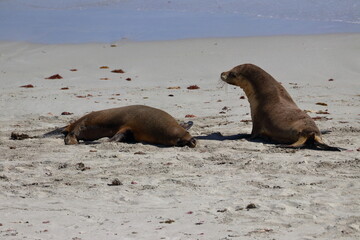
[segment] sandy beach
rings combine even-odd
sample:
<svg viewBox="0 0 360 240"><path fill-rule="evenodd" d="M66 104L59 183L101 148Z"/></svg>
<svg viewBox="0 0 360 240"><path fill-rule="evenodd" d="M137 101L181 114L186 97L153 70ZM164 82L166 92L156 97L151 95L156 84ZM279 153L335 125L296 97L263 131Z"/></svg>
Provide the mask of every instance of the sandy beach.
<svg viewBox="0 0 360 240"><path fill-rule="evenodd" d="M139 42L123 41L106 43L51 45L20 42L0 42L0 127L0 239L69 239L75 240L112 239L274 239L278 240L299 239L360 239L360 233L360 110L360 34L198 39L171 41ZM330 152L305 149L298 150L277 148L274 144L249 141L241 136L250 133L252 127L249 104L241 88L224 85L220 80L220 73L242 63L252 63L261 67L283 84L300 108L307 111L322 131L329 131L323 137L327 144L347 149L341 152ZM162 109L180 121L194 121L190 133L199 139L196 148L163 147L140 143L132 144L108 142L106 138L91 143L67 146L61 138L34 138L22 140L10 140L11 132L38 136L70 122L92 111L135 104L142 104ZM122 183L115 186L111 184L116 178ZM60 79L46 79L58 74ZM187 89L196 84L199 89ZM122 69L124 73L111 72Z"/></svg>

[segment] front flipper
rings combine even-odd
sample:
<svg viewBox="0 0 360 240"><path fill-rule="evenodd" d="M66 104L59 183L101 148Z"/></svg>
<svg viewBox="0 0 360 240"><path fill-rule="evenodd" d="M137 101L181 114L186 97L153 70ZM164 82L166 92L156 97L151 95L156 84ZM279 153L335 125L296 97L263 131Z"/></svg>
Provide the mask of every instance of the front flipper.
<svg viewBox="0 0 360 240"><path fill-rule="evenodd" d="M131 130L128 128L121 128L114 136L109 139L110 142L123 142L128 140Z"/></svg>
<svg viewBox="0 0 360 240"><path fill-rule="evenodd" d="M120 142L124 140L125 138L125 134L123 133L116 133L113 137L109 139L109 142Z"/></svg>
<svg viewBox="0 0 360 240"><path fill-rule="evenodd" d="M258 142L256 141L265 142L269 142L269 143L273 142L271 138L264 134L256 133L257 134L251 133L250 137L249 138L250 141Z"/></svg>

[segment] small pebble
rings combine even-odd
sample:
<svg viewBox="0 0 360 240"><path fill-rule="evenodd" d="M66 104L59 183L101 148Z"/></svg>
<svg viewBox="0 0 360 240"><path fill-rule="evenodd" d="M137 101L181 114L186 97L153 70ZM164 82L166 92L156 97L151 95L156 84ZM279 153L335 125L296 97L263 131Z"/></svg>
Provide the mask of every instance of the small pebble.
<svg viewBox="0 0 360 240"><path fill-rule="evenodd" d="M108 184L108 186L119 186L124 184L117 178L113 179L115 180L112 180L111 184Z"/></svg>
<svg viewBox="0 0 360 240"><path fill-rule="evenodd" d="M247 205L246 208L248 210L257 208L257 206L253 203L251 203Z"/></svg>

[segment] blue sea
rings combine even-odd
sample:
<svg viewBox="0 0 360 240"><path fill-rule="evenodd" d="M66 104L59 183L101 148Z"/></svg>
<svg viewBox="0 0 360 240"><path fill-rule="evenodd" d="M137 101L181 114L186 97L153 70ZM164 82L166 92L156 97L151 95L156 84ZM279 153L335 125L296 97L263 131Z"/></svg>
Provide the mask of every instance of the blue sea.
<svg viewBox="0 0 360 240"><path fill-rule="evenodd" d="M225 37L267 36L278 35L297 35L339 33L360 33L360 0L0 0L0 41L22 41L51 44L56 43L67 43L112 42L124 39L135 41L145 41L172 40L194 38Z"/></svg>

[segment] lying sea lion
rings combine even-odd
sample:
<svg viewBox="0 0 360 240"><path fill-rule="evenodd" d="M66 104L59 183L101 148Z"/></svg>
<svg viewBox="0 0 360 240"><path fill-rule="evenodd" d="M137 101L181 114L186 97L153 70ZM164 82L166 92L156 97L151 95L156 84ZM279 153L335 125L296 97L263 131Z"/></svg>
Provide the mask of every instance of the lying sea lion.
<svg viewBox="0 0 360 240"><path fill-rule="evenodd" d="M321 134L313 119L298 107L283 86L278 82L269 74L258 66L251 64L244 64L235 67L229 71L221 73L221 79L225 82L229 84L241 87L244 91L250 104L252 122L253 122L251 138L255 138L260 137L272 141L284 144L288 147L298 148L308 146L324 150L341 151L336 147L332 147L325 144L322 139Z"/></svg>
<svg viewBox="0 0 360 240"><path fill-rule="evenodd" d="M78 144L79 140L90 141L96 140L105 137L109 137L111 141L131 141L170 146L183 146L196 147L196 140L186 131L192 126L192 122L182 126L170 115L162 110L142 105L135 105L131 106L122 107L92 112L82 117L76 121L65 127L48 133L44 135L45 137L55 134L60 130L65 136L64 141L66 145L74 144Z"/></svg>

